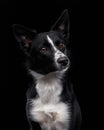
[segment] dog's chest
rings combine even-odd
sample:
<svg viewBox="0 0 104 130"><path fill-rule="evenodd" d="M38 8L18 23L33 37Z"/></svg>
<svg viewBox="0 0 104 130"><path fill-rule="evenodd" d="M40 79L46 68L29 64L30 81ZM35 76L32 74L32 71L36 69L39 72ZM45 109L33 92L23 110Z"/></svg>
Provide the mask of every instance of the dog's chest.
<svg viewBox="0 0 104 130"><path fill-rule="evenodd" d="M60 101L60 95L61 93L63 88L61 83L59 79L57 79L57 80L53 78L53 79L50 80L50 79L41 80L37 82L36 88L38 95L38 97L36 99L32 100L32 104L31 115L34 120L40 119L39 112L43 112L49 115L49 113L57 113L56 121L60 121L63 122L68 120L69 118L68 114L69 112L69 108L68 104L66 104Z"/></svg>
<svg viewBox="0 0 104 130"><path fill-rule="evenodd" d="M44 79L37 81L36 89L38 94L38 97L37 98L32 100L32 107L30 111L30 114L33 120L35 121L42 122L40 121L45 122L47 119L50 123L48 124L54 124L54 122L60 122L65 125L70 118L69 113L70 113L68 104L65 103L60 100L60 94L62 93L63 87L61 83L61 80L54 78L48 79L50 78L45 78L47 79Z"/></svg>

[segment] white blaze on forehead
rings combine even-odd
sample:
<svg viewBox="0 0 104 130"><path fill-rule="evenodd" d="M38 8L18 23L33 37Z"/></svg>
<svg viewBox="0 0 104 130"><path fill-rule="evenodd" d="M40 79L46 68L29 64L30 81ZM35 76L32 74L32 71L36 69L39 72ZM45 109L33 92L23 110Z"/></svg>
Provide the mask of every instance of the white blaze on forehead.
<svg viewBox="0 0 104 130"><path fill-rule="evenodd" d="M65 54L61 52L61 51L56 48L51 38L47 35L47 39L50 44L51 44L55 51L54 56L55 62L58 67L58 65L57 60L62 57L65 57Z"/></svg>
<svg viewBox="0 0 104 130"><path fill-rule="evenodd" d="M58 49L55 47L53 42L51 38L47 35L47 39L50 44L51 44L55 51Z"/></svg>

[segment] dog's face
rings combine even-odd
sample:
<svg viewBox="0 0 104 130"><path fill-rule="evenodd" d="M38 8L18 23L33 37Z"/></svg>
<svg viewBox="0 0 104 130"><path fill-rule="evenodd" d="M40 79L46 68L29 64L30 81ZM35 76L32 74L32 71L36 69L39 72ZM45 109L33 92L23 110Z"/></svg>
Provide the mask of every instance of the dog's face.
<svg viewBox="0 0 104 130"><path fill-rule="evenodd" d="M24 27L20 25L14 25L13 27L15 36L19 43L20 42L22 46L22 47L27 53L29 57L29 59L30 69L38 73L42 74L46 74L50 73L50 72L67 70L68 66L69 66L69 62L70 62L68 57L67 56L67 50L66 48L68 40L69 30L69 25L68 14L67 10L65 10L60 17L56 23L52 27L50 31L48 32L41 33L37 34L35 31L31 31L31 30Z"/></svg>

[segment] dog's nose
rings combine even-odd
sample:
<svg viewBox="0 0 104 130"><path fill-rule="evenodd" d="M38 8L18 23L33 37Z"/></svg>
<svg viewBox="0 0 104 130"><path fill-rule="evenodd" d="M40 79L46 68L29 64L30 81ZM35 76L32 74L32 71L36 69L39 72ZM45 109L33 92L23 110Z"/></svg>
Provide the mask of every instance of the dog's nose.
<svg viewBox="0 0 104 130"><path fill-rule="evenodd" d="M66 67L68 64L68 58L66 57L62 57L57 60L57 61L61 66Z"/></svg>

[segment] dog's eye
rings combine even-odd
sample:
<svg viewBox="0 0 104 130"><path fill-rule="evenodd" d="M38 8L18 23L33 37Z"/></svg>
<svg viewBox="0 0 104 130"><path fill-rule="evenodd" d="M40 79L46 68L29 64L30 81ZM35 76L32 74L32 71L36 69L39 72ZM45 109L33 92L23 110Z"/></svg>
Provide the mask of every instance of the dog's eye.
<svg viewBox="0 0 104 130"><path fill-rule="evenodd" d="M46 53L47 52L47 48L44 47L40 49L41 54L42 53Z"/></svg>
<svg viewBox="0 0 104 130"><path fill-rule="evenodd" d="M64 43L60 43L58 46L60 50L64 50L65 48L65 44Z"/></svg>

